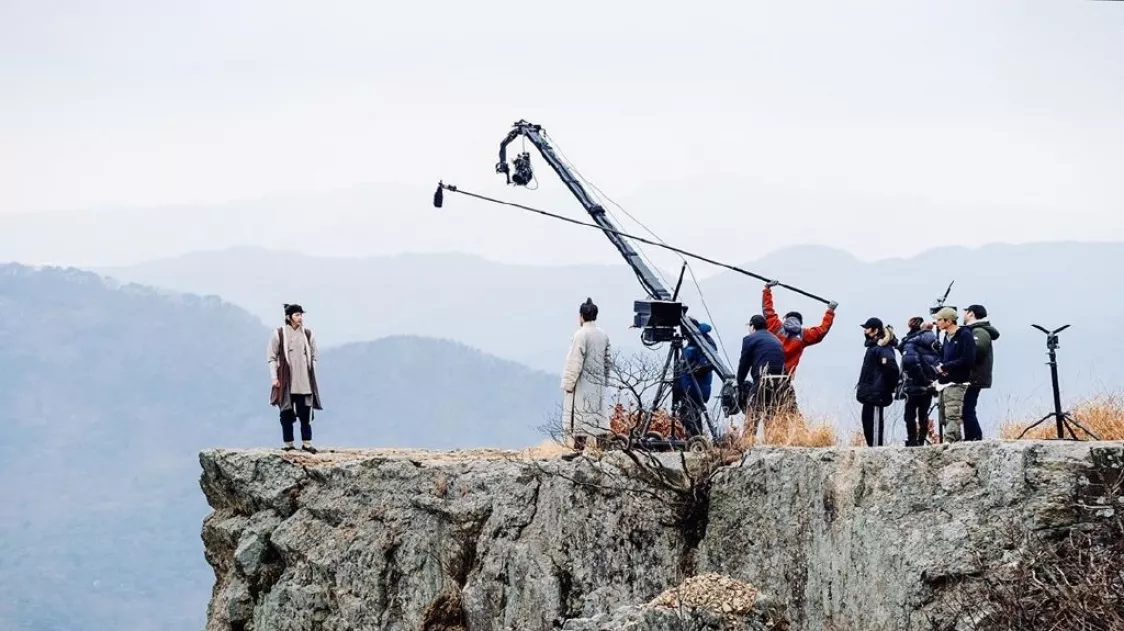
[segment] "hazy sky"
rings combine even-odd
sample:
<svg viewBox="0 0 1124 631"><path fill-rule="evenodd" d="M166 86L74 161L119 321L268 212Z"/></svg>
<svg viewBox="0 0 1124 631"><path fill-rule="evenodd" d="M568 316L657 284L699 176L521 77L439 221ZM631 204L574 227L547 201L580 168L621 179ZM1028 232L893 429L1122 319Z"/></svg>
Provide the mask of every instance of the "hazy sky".
<svg viewBox="0 0 1124 631"><path fill-rule="evenodd" d="M767 233L771 247L808 242L844 247L864 257L908 254L940 244L1055 239L1124 239L1124 3L1091 1L779 2L380 2L1 0L0 5L0 212L203 203L382 183L430 190L437 179L581 215L550 174L536 197L504 190L493 170L497 143L513 120L527 118L543 124L584 174L668 239L734 256L740 242ZM965 227L934 219L956 213L973 218ZM583 240L602 258L606 244Z"/></svg>

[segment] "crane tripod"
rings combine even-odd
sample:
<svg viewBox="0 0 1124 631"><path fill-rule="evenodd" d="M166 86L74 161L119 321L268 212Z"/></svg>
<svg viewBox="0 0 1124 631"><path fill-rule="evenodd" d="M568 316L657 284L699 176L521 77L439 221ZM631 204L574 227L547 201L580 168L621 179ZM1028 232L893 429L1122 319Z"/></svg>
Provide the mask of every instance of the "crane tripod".
<svg viewBox="0 0 1124 631"><path fill-rule="evenodd" d="M683 355L686 325L699 326L693 319L685 318L686 308L677 302L686 269L684 263L669 301L634 301L635 325L642 330L641 339L645 346L652 347L664 342L670 342L667 355L659 374L655 396L650 407L645 410L641 401L642 418L629 432L627 440L622 436L615 442L617 447L633 447L650 451L662 451L682 449L704 451L709 445L701 427L705 421L712 440L718 442L719 436L705 405L680 386L682 376L690 375L688 386L693 391L701 391L697 378ZM665 395L669 384L672 395L670 422L666 437L652 430L653 417ZM687 433L684 439L676 437L676 419ZM697 344L707 344L700 332L700 337L693 341Z"/></svg>
<svg viewBox="0 0 1124 631"><path fill-rule="evenodd" d="M1050 365L1054 410L1046 415L1041 419L1024 429L1018 438L1022 438L1031 430L1052 417L1056 420L1056 440L1079 440L1072 427L1076 426L1094 439L1099 440L1097 436L1074 419L1069 412L1062 410L1057 366L1056 351L1059 345L1058 334L1070 326L1068 324L1051 331L1034 323L1033 327L1043 332L1046 336L1047 352L1049 360L1046 364ZM1065 430L1069 431L1070 439L1065 437Z"/></svg>

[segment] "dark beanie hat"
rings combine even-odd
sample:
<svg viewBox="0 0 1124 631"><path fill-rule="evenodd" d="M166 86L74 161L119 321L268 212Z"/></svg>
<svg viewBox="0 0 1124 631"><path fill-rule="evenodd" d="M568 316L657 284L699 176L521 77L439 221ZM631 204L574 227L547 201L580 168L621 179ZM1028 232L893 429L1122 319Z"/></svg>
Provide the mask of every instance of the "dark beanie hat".
<svg viewBox="0 0 1124 631"><path fill-rule="evenodd" d="M298 304L284 304L285 312L285 316L288 317L296 313L304 313L303 308Z"/></svg>
<svg viewBox="0 0 1124 631"><path fill-rule="evenodd" d="M758 314L754 314L750 319L749 324L753 326L757 330L764 330L766 327L766 320L763 315Z"/></svg>

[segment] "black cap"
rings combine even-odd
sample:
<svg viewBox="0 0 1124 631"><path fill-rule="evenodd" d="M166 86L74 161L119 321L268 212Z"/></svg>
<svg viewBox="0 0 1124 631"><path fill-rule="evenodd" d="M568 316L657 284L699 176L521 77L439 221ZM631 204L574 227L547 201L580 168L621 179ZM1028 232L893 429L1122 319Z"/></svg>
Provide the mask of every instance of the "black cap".
<svg viewBox="0 0 1124 631"><path fill-rule="evenodd" d="M862 328L867 329L867 328L880 329L885 328L882 320L875 317L870 317L863 325L862 323Z"/></svg>
<svg viewBox="0 0 1124 631"><path fill-rule="evenodd" d="M964 311L971 311L978 318L985 318L988 316L988 312L984 306L978 304L974 304L967 307Z"/></svg>
<svg viewBox="0 0 1124 631"><path fill-rule="evenodd" d="M766 327L766 320L763 315L758 314L754 314L751 318L748 323L758 330L764 330Z"/></svg>
<svg viewBox="0 0 1124 631"><path fill-rule="evenodd" d="M296 313L304 313L303 308L298 304L284 304L285 312L286 317L290 316Z"/></svg>

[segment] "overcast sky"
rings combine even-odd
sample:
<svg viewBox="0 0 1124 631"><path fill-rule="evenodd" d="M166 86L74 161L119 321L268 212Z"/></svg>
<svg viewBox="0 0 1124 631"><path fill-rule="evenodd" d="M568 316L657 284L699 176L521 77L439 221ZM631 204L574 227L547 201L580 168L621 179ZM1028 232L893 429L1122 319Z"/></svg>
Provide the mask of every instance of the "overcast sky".
<svg viewBox="0 0 1124 631"><path fill-rule="evenodd" d="M910 254L935 245L1056 239L1124 240L1124 3L1087 1L804 2L471 2L99 1L1 0L0 16L0 213L196 204L379 184L431 189L437 180L581 215L539 159L544 189L536 193L506 191L493 171L496 145L512 121L526 117L544 125L581 172L667 239L735 258L740 243L767 234L768 248L814 242L848 249L864 258ZM608 257L605 243L585 240L597 255L575 252L576 259ZM971 219L964 226L933 220L955 214Z"/></svg>

